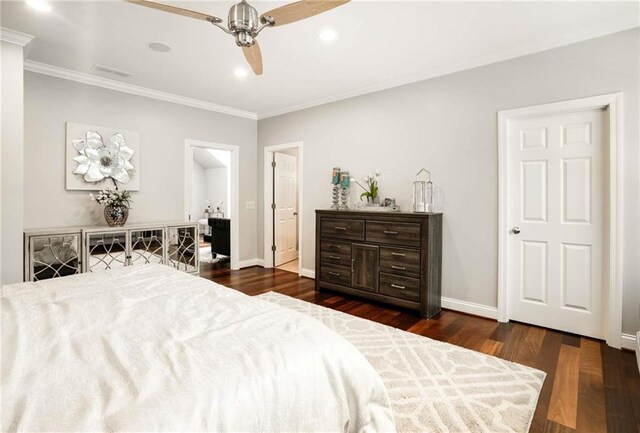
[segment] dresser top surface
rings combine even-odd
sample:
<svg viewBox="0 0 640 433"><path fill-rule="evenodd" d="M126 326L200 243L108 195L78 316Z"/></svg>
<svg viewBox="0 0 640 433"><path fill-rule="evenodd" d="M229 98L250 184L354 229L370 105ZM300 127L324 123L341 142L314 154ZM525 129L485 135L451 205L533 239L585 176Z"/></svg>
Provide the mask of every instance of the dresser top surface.
<svg viewBox="0 0 640 433"><path fill-rule="evenodd" d="M388 211L376 211L354 210L344 210L322 209L316 209L316 214L329 215L337 215L360 216L386 216L391 217L395 216L410 217L426 217L436 215L443 215L439 212L435 213L432 212L428 213Z"/></svg>
<svg viewBox="0 0 640 433"><path fill-rule="evenodd" d="M84 226L66 227L25 229L24 234L28 236L53 234L76 233L83 231L87 232L104 231L118 231L135 230L154 229L166 227L185 226L195 226L199 223L195 221L159 221L161 222L138 223L125 224L124 226L114 227L106 225L96 225Z"/></svg>

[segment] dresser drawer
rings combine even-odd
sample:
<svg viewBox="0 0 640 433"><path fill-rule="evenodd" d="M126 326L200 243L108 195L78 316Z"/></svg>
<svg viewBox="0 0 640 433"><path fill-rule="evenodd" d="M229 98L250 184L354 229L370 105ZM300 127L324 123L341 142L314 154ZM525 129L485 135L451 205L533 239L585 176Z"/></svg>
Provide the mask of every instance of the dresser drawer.
<svg viewBox="0 0 640 433"><path fill-rule="evenodd" d="M320 236L333 238L354 240L363 241L364 239L364 220L349 219L345 219L323 218L321 222L320 232Z"/></svg>
<svg viewBox="0 0 640 433"><path fill-rule="evenodd" d="M418 279L384 273L380 273L379 288L379 293L385 295L408 300L415 301L420 301L420 280Z"/></svg>
<svg viewBox="0 0 640 433"><path fill-rule="evenodd" d="M351 243L331 240L321 240L321 259L322 263L328 263L351 267Z"/></svg>
<svg viewBox="0 0 640 433"><path fill-rule="evenodd" d="M366 238L367 242L373 242L389 244L404 245L420 247L420 223L404 223L373 221L367 221L366 226Z"/></svg>
<svg viewBox="0 0 640 433"><path fill-rule="evenodd" d="M351 286L351 268L346 266L333 265L325 264L321 264L320 280L324 281L345 286Z"/></svg>
<svg viewBox="0 0 640 433"><path fill-rule="evenodd" d="M419 278L420 274L421 265L420 258L420 250L402 248L384 247L380 247L380 271L382 272Z"/></svg>

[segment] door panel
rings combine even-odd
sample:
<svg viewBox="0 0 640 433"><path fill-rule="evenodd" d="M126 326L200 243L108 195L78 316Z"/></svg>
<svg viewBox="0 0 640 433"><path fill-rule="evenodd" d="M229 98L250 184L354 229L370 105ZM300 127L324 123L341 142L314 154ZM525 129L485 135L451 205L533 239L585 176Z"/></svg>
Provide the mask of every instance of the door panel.
<svg viewBox="0 0 640 433"><path fill-rule="evenodd" d="M352 286L355 288L372 292L377 292L379 283L379 246L360 244L352 244L352 261L353 265L352 280Z"/></svg>
<svg viewBox="0 0 640 433"><path fill-rule="evenodd" d="M522 301L531 301L546 304L547 294L547 242L526 241L521 242L522 252Z"/></svg>
<svg viewBox="0 0 640 433"><path fill-rule="evenodd" d="M538 221L542 222L547 221L547 187L546 183L547 175L547 161L543 160L541 161L526 161L522 163L521 174L522 172L522 193L523 197L522 202L523 207L522 212L523 220L533 222Z"/></svg>
<svg viewBox="0 0 640 433"><path fill-rule="evenodd" d="M603 311L605 289L602 276L605 191L607 180L603 167L603 155L607 145L606 134L607 126L603 110L588 110L569 114L515 120L510 124L508 142L508 228L519 227L519 233L509 233L507 259L509 302L509 314L511 319L597 338L604 337L604 322Z"/></svg>
<svg viewBox="0 0 640 433"><path fill-rule="evenodd" d="M562 244L562 249L562 301L563 307L575 308L587 311L590 311L592 286L590 273L591 263L591 245Z"/></svg>
<svg viewBox="0 0 640 433"><path fill-rule="evenodd" d="M275 213L276 222L275 227L275 239L276 245L275 262L275 266L297 259L297 184L296 157L280 153L274 153L274 158L276 165L274 172L275 179L274 192L276 208Z"/></svg>
<svg viewBox="0 0 640 433"><path fill-rule="evenodd" d="M562 223L590 223L591 203L591 158L572 158L562 160L562 189L563 193L562 202Z"/></svg>

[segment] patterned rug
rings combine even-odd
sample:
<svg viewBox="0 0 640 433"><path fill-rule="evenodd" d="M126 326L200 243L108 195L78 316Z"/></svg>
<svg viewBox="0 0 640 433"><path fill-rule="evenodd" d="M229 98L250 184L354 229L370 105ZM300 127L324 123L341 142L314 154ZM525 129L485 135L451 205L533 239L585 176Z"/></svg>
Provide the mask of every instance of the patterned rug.
<svg viewBox="0 0 640 433"><path fill-rule="evenodd" d="M261 299L304 313L317 319L349 341L359 349L381 376L388 390L398 432L481 432L485 433L512 432L528 432L546 374L538 370L477 352L431 339L273 292L259 295Z"/></svg>

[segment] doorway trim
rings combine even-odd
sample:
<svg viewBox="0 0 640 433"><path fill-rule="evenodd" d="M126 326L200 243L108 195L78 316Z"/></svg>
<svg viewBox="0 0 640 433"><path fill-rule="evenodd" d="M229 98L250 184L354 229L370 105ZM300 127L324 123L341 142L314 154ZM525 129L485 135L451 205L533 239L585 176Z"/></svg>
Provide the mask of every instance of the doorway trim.
<svg viewBox="0 0 640 433"><path fill-rule="evenodd" d="M508 227L507 223L508 205L508 133L512 120L525 118L559 114L583 110L605 109L609 125L608 152L604 153L609 165L604 167L609 176L609 187L605 194L605 204L608 199L608 212L605 210L605 219L608 223L605 235L609 242L604 244L608 249L608 260L604 265L605 285L604 289L607 304L603 310L605 315L604 334L608 345L617 348L621 348L622 338L622 279L623 199L622 195L623 181L622 171L623 167L622 153L623 131L623 93L615 93L510 110L498 111L498 157L499 161L498 172L499 186L498 209L498 321L507 323L510 318L507 281L507 255Z"/></svg>
<svg viewBox="0 0 640 433"><path fill-rule="evenodd" d="M232 270L238 270L240 253L239 246L239 174L239 159L240 147L235 145L216 143L190 139L185 139L184 166L184 217L188 222L191 211L190 207L191 203L193 160L193 149L198 148L225 150L231 152L231 166L229 206L231 210L231 230L230 237L231 249L230 266Z"/></svg>
<svg viewBox="0 0 640 433"><path fill-rule="evenodd" d="M274 268L273 256L271 248L273 236L272 216L271 202L270 198L273 194L272 169L271 163L273 159L273 155L276 151L298 148L297 171L298 220L298 275L302 276L303 252L303 229L304 223L303 180L303 141L267 146L264 147L264 163L263 178L264 184L263 207L264 239L263 237L264 251L264 268Z"/></svg>

